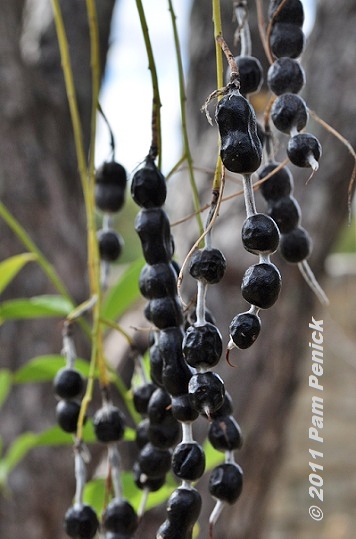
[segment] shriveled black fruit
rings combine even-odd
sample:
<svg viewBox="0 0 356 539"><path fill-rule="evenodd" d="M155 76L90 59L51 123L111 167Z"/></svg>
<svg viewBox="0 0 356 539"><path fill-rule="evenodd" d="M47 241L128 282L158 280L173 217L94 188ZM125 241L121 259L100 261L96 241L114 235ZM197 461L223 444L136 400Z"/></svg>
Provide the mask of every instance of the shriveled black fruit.
<svg viewBox="0 0 356 539"><path fill-rule="evenodd" d="M205 454L202 446L196 442L182 442L175 447L172 456L172 471L180 479L188 481L196 481L203 475L205 468Z"/></svg>
<svg viewBox="0 0 356 539"><path fill-rule="evenodd" d="M248 251L254 254L271 254L277 250L280 236L279 231L273 219L265 214L257 213L246 218L243 224L241 232L243 246Z"/></svg>
<svg viewBox="0 0 356 539"><path fill-rule="evenodd" d="M209 426L208 437L209 441L216 450L224 452L227 451L231 451L242 448L242 435L240 427L234 418L230 415L228 416L219 418L212 421Z"/></svg>
<svg viewBox="0 0 356 539"><path fill-rule="evenodd" d="M216 419L218 418L227 416L232 414L233 412L233 403L232 399L230 395L226 390L225 393L223 403L221 407L217 410L215 412L211 413L211 419Z"/></svg>
<svg viewBox="0 0 356 539"><path fill-rule="evenodd" d="M90 539L95 536L99 527L99 522L96 514L90 505L73 505L66 513L64 519L64 528L67 535L74 539Z"/></svg>
<svg viewBox="0 0 356 539"><path fill-rule="evenodd" d="M314 168L316 162L318 162L321 156L322 151L321 146L318 140L314 135L307 133L300 133L290 138L287 147L287 153L288 157L293 164L299 167L310 167Z"/></svg>
<svg viewBox="0 0 356 539"><path fill-rule="evenodd" d="M282 132L288 134L295 128L298 132L305 128L308 119L308 115L306 103L299 95L291 93L287 93L279 96L273 103L271 111L271 117L274 124L277 129Z"/></svg>
<svg viewBox="0 0 356 539"><path fill-rule="evenodd" d="M192 405L188 393L172 397L172 409L171 407L173 417L178 421L183 422L191 422L195 420L199 415L199 414Z"/></svg>
<svg viewBox="0 0 356 539"><path fill-rule="evenodd" d="M276 223L281 233L286 233L290 231L295 228L299 224L301 216L301 212L299 204L295 198L290 196L286 196L274 201L268 208L268 213L273 219Z"/></svg>
<svg viewBox="0 0 356 539"><path fill-rule="evenodd" d="M290 23L302 27L304 22L304 10L302 2L299 0L286 0L282 8L277 13L277 9L278 9L283 0L271 0L269 6L268 12L268 16L271 20L273 17L273 22L277 22Z"/></svg>
<svg viewBox="0 0 356 539"><path fill-rule="evenodd" d="M110 404L106 404L95 413L93 420L94 432L99 442L108 443L121 440L123 436L125 427L125 423L123 415L117 407Z"/></svg>
<svg viewBox="0 0 356 539"><path fill-rule="evenodd" d="M169 498L167 504L167 517L170 522L174 522L178 525L182 527L183 530L187 529L193 526L197 520L199 516L201 508L201 497L198 491L194 488L180 487L173 491L173 492Z"/></svg>
<svg viewBox="0 0 356 539"><path fill-rule="evenodd" d="M155 492L161 488L164 484L166 479L165 475L161 477L155 478L149 478L144 474L143 474L141 470L138 462L135 462L133 466L134 481L137 487L142 490L145 489L149 490L151 492Z"/></svg>
<svg viewBox="0 0 356 539"><path fill-rule="evenodd" d="M261 142L257 134L257 129L255 113L247 99L242 96L239 91L235 91L221 98L216 109L216 120L218 124L221 140L221 145L220 154L224 165L229 171L244 174L250 174L258 169L261 163L262 149Z"/></svg>
<svg viewBox="0 0 356 539"><path fill-rule="evenodd" d="M153 393L157 388L156 384L150 383L146 383L134 389L133 394L133 400L134 406L137 412L141 414L146 414L148 406L149 401Z"/></svg>
<svg viewBox="0 0 356 539"><path fill-rule="evenodd" d="M183 322L183 315L181 305L177 296L168 296L150 300L144 310L144 314L147 319L159 329L163 329L175 326L180 326Z"/></svg>
<svg viewBox="0 0 356 539"><path fill-rule="evenodd" d="M222 351L222 337L220 332L216 326L207 322L202 326L198 326L194 325L189 327L186 331L183 342L183 350L186 362L194 368L207 368L215 366L219 361Z"/></svg>
<svg viewBox="0 0 356 539"><path fill-rule="evenodd" d="M249 347L254 343L258 336L260 332L261 328L261 320L256 314L245 312L246 313L241 313L234 317L230 324L229 329L229 333L231 338L236 346L241 349L245 349Z"/></svg>
<svg viewBox="0 0 356 539"><path fill-rule="evenodd" d="M240 91L243 96L245 96L248 94L258 92L263 82L263 70L262 66L260 62L256 57L250 56L236 56L235 60L239 70L240 80Z"/></svg>
<svg viewBox="0 0 356 539"><path fill-rule="evenodd" d="M132 199L140 206L146 208L160 207L165 203L167 191L166 181L163 175L159 170L151 158L147 157L143 167L136 171L132 179L131 188Z"/></svg>
<svg viewBox="0 0 356 539"><path fill-rule="evenodd" d="M271 201L280 199L281 197L290 195L294 186L292 174L287 167L283 167L266 181L261 184L260 189L261 192L266 201ZM272 162L263 167L259 172L259 178L263 179L280 164Z"/></svg>
<svg viewBox="0 0 356 539"><path fill-rule="evenodd" d="M307 258L310 254L312 249L312 243L311 239L309 235L305 229L301 227L298 227L293 230L287 234L282 235L280 247L280 252L284 259L288 262L293 263L297 263L301 262Z"/></svg>
<svg viewBox="0 0 356 539"><path fill-rule="evenodd" d="M163 262L168 264L173 253L172 248L170 225L166 213L160 208L156 207L142 210L137 214L135 221L135 229L140 238L144 257L147 263L151 265Z"/></svg>
<svg viewBox="0 0 356 539"><path fill-rule="evenodd" d="M175 296L177 293L177 276L171 264L163 263L160 263L152 265L147 264L142 268L139 279L139 286L141 294L148 299L154 299L169 296Z"/></svg>
<svg viewBox="0 0 356 539"><path fill-rule="evenodd" d="M118 212L122 207L125 200L125 192L127 180L125 168L114 160L110 162L104 162L102 166L96 171L95 198L96 207L105 212Z"/></svg>
<svg viewBox="0 0 356 539"><path fill-rule="evenodd" d="M270 263L259 263L249 267L243 276L241 288L244 299L252 305L254 305L262 309L270 308L277 300L280 292L281 284L281 277L277 267Z"/></svg>
<svg viewBox="0 0 356 539"><path fill-rule="evenodd" d="M167 449L161 449L152 445L153 444L149 443L141 449L138 458L138 462L142 473L146 475L150 478L157 478L161 477L166 474L170 470L171 462L171 452Z"/></svg>
<svg viewBox="0 0 356 539"><path fill-rule="evenodd" d="M53 384L53 388L56 395L63 399L71 399L79 396L83 392L84 384L84 379L80 372L73 368L64 367L58 371L54 379Z"/></svg>
<svg viewBox="0 0 356 539"><path fill-rule="evenodd" d="M243 473L241 467L235 463L226 463L219 465L212 470L209 480L209 491L212 496L231 505L236 502L242 492L243 480Z"/></svg>
<svg viewBox="0 0 356 539"><path fill-rule="evenodd" d="M147 410L149 420L153 424L159 424L163 422L166 417L171 417L171 397L165 389L158 388L152 395L149 402Z"/></svg>
<svg viewBox="0 0 356 539"><path fill-rule="evenodd" d="M295 59L287 57L282 57L273 62L267 73L267 83L271 91L278 96L282 94L289 93L298 94L305 84L305 73L300 63Z"/></svg>
<svg viewBox="0 0 356 539"><path fill-rule="evenodd" d="M155 344L150 347L149 353L150 359L149 363L150 365L150 376L153 383L159 387L163 388L162 374L163 370L163 359L159 350L159 346Z"/></svg>
<svg viewBox="0 0 356 539"><path fill-rule="evenodd" d="M183 333L180 327L169 327L160 331L159 341L158 344L163 361L162 380L165 388L168 393L173 396L180 395L187 392L188 384L192 374L191 370L184 359L182 349Z"/></svg>
<svg viewBox="0 0 356 539"><path fill-rule="evenodd" d="M122 236L113 230L102 229L97 232L97 236L99 248L99 254L101 259L108 262L112 262L116 261L119 257L121 255L124 243Z"/></svg>
<svg viewBox="0 0 356 539"><path fill-rule="evenodd" d="M127 500L123 499L114 498L107 506L104 511L102 519L102 523L105 530L116 533L121 533L131 535L135 532L138 526L138 518L136 513L131 504Z"/></svg>
<svg viewBox="0 0 356 539"><path fill-rule="evenodd" d="M74 433L77 429L77 425L80 412L80 403L74 400L61 400L57 403L56 410L56 416L58 424L63 431L70 433Z"/></svg>
<svg viewBox="0 0 356 539"><path fill-rule="evenodd" d="M192 376L188 386L188 390L192 405L200 413L209 416L221 407L224 401L225 388L222 380L218 374L214 372L208 371L206 372L198 373Z"/></svg>
<svg viewBox="0 0 356 539"><path fill-rule="evenodd" d="M270 45L272 53L275 58L288 57L293 58L297 58L302 54L305 43L305 36L302 29L298 26L294 24L278 22L273 25L270 36Z"/></svg>
<svg viewBox="0 0 356 539"><path fill-rule="evenodd" d="M148 434L149 442L153 444L153 445L162 449L168 449L176 445L180 438L181 434L181 430L180 425L176 419L170 414L170 417L166 417L161 423L157 424L151 423L148 430Z"/></svg>
<svg viewBox="0 0 356 539"><path fill-rule="evenodd" d="M149 441L148 433L150 425L150 422L148 418L144 418L146 419L141 420L136 427L136 435L135 442L139 449L142 449Z"/></svg>
<svg viewBox="0 0 356 539"><path fill-rule="evenodd" d="M223 278L226 268L226 260L221 251L215 248L207 248L196 250L193 254L190 261L189 270L190 275L194 278L209 284L216 284Z"/></svg>

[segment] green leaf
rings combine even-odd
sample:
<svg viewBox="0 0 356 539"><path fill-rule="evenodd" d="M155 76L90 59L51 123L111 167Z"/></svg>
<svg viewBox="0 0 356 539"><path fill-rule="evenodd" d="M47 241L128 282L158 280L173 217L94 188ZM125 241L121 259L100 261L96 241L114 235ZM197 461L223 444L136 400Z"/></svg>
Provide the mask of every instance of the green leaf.
<svg viewBox="0 0 356 539"><path fill-rule="evenodd" d="M105 299L104 300L102 310L102 317L111 320L115 320L121 316L126 310L130 306L139 298L140 294L138 286L138 281L140 273L145 261L141 258L131 264L126 270L118 281L117 284L110 288Z"/></svg>
<svg viewBox="0 0 356 539"><path fill-rule="evenodd" d="M12 382L12 372L7 369L4 369L0 370L0 407L1 407L3 403L4 403L11 388Z"/></svg>
<svg viewBox="0 0 356 539"><path fill-rule="evenodd" d="M9 258L0 263L0 294L4 290L9 283L13 280L26 263L36 260L38 258L32 253L25 253L16 255Z"/></svg>
<svg viewBox="0 0 356 539"><path fill-rule="evenodd" d="M71 302L59 295L43 295L25 299L27 298L6 301L0 304L0 320L30 319L34 318L58 316L63 317L68 315L72 311L73 307Z"/></svg>
<svg viewBox="0 0 356 539"><path fill-rule="evenodd" d="M16 384L35 382L43 382L52 381L55 375L59 369L65 366L65 358L61 355L45 355L36 357L30 360L24 365L19 368L13 375L13 380ZM75 364L75 368L79 370L83 375L84 377L88 377L89 369L89 363L81 359L76 359Z"/></svg>
<svg viewBox="0 0 356 539"><path fill-rule="evenodd" d="M37 437L35 433L25 433L17 438L9 448L7 452L5 457L0 461L0 485L5 483L6 479L8 475L15 466L21 461L31 448L35 446Z"/></svg>
<svg viewBox="0 0 356 539"><path fill-rule="evenodd" d="M210 470L216 466L224 462L224 453L220 452L213 448L213 447L208 440L206 440L203 445L205 455L206 459L206 464L205 471L209 471Z"/></svg>

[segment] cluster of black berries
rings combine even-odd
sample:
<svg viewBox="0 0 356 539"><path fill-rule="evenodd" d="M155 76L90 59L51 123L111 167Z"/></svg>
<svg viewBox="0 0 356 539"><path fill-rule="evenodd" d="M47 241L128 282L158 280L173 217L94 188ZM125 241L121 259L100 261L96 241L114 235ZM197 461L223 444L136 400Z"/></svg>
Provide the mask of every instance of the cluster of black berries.
<svg viewBox="0 0 356 539"><path fill-rule="evenodd" d="M142 295L149 301L144 311L146 317L157 329L153 334L153 342L150 348L150 373L152 381L158 388L150 395L146 406L138 407L142 413L147 413L147 418L140 423L138 431L138 440L140 451L135 467L136 485L156 491L164 482L166 473L171 469L177 478L182 480L183 484L173 492L168 501L166 519L157 532L157 537L164 539L176 537L188 537L200 513L201 501L200 495L191 483L201 477L205 468L205 457L202 447L192 439L191 423L198 415L188 394L188 386L193 376L192 368L184 361L182 348L183 338L183 313L177 294L177 271L172 259L174 248L169 222L165 212L162 208L166 197L166 185L164 177L157 168L152 158L148 155L144 164L133 176L131 190L134 201L142 208L136 218L135 228L140 238L146 264L140 274L139 285ZM179 423L181 423L183 435L181 443L176 446L180 433Z"/></svg>
<svg viewBox="0 0 356 539"><path fill-rule="evenodd" d="M119 211L123 206L125 199L125 193L127 181L125 168L122 165L113 160L104 162L98 169L96 173L95 194L95 200L96 206L100 211L104 212L102 228L97 231L97 238L100 258L102 262L102 287L105 288L108 274L108 265L113 262L117 261L122 252L124 242L122 236L113 229L111 225L111 220L112 214Z"/></svg>
<svg viewBox="0 0 356 539"><path fill-rule="evenodd" d="M300 167L310 167L314 170L317 170L321 152L321 145L315 136L309 133L299 133L305 128L308 118L307 108L303 99L297 94L301 90L305 83L304 73L297 59L303 52L305 38L302 28L304 20L304 10L301 0L286 0L282 5L282 0L270 0L269 15L271 27L269 38L270 49L275 60L269 69L267 79L268 85L277 97L273 104L271 112L272 121L277 129L282 132L290 135L287 147L287 155L293 164Z"/></svg>

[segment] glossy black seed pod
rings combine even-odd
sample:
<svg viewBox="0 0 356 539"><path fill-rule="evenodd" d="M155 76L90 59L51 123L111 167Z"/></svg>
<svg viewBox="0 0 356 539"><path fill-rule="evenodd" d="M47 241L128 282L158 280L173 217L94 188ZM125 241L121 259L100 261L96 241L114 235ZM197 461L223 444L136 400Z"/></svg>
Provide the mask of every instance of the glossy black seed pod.
<svg viewBox="0 0 356 539"><path fill-rule="evenodd" d="M168 296L160 298L151 299L146 306L144 310L144 316L158 328L162 329L179 326L183 323L183 315L181 305L177 296Z"/></svg>
<svg viewBox="0 0 356 539"><path fill-rule="evenodd" d="M226 260L221 251L215 248L208 249L202 249L196 250L193 254L190 261L189 270L190 275L194 278L209 284L216 284L223 278L226 268Z"/></svg>
<svg viewBox="0 0 356 539"><path fill-rule="evenodd" d="M114 161L106 162L96 171L95 197L95 201L97 208L104 212L118 212L122 207L125 200L125 192L127 180L125 169L118 163Z"/></svg>
<svg viewBox="0 0 356 539"><path fill-rule="evenodd" d="M230 324L229 329L229 333L231 338L236 346L241 349L245 349L249 347L254 343L258 336L260 332L261 328L261 320L256 314L245 312L246 313L241 313L234 317Z"/></svg>
<svg viewBox="0 0 356 539"><path fill-rule="evenodd" d="M97 233L97 237L99 249L99 254L101 259L108 262L112 262L116 261L119 257L121 255L124 243L122 236L113 230L99 230Z"/></svg>
<svg viewBox="0 0 356 539"><path fill-rule="evenodd" d="M142 295L147 299L154 299L169 296L175 296L177 293L177 276L171 264L163 263L160 263L152 265L147 264L142 268L139 279L139 288Z"/></svg>
<svg viewBox="0 0 356 539"><path fill-rule="evenodd" d="M222 452L235 450L242 448L242 435L240 427L232 415L215 419L209 424L208 438L213 447L217 450Z"/></svg>
<svg viewBox="0 0 356 539"><path fill-rule="evenodd" d="M314 159L318 162L321 156L322 151L321 146L318 140L314 135L307 133L302 133L294 136L289 139L287 147L287 153L288 157L293 164L299 167L310 167L309 156L312 155Z"/></svg>
<svg viewBox="0 0 356 539"><path fill-rule="evenodd" d="M115 498L107 506L104 511L102 519L103 526L106 531L131 535L135 532L138 526L138 518L136 513L131 504L127 500Z"/></svg>
<svg viewBox="0 0 356 539"><path fill-rule="evenodd" d="M188 394L183 394L172 397L172 409L171 407L173 417L178 421L183 422L191 422L195 420L199 415L199 414L192 405Z"/></svg>
<svg viewBox="0 0 356 539"><path fill-rule="evenodd" d="M135 229L140 238L144 257L147 263L151 265L163 262L168 264L173 254L169 221L165 212L160 208L155 207L141 210L137 215L135 221Z"/></svg>
<svg viewBox="0 0 356 539"><path fill-rule="evenodd" d="M123 436L125 427L125 423L123 415L119 409L112 405L105 405L96 412L93 418L93 424L95 435L99 442L108 443L121 440Z"/></svg>
<svg viewBox="0 0 356 539"><path fill-rule="evenodd" d="M285 196L287 197L282 197L278 200L274 201L268 208L268 213L273 219L276 223L281 233L286 233L290 231L295 228L299 224L301 216L301 212L299 204L295 198L290 196Z"/></svg>
<svg viewBox="0 0 356 539"><path fill-rule="evenodd" d="M294 186L293 178L290 171L287 167L283 167L266 181L261 184L260 189L262 196L268 201L272 201L280 199L282 197L290 195ZM263 167L259 172L259 178L263 179L278 166L278 163L270 163Z"/></svg>
<svg viewBox="0 0 356 539"><path fill-rule="evenodd" d="M53 381L53 388L56 395L63 399L71 399L79 396L83 392L84 384L84 379L80 372L73 368L64 367L57 372L55 377Z"/></svg>
<svg viewBox="0 0 356 539"><path fill-rule="evenodd" d="M263 309L270 308L277 300L280 292L281 284L281 277L279 271L273 264L267 263L260 263L251 266L247 269L243 277L241 288L244 299L251 304Z"/></svg>
<svg viewBox="0 0 356 539"><path fill-rule="evenodd" d="M77 425L80 412L80 405L77 401L71 400L61 400L57 403L56 410L56 416L58 424L63 431L70 433L74 433L77 429Z"/></svg>
<svg viewBox="0 0 356 539"><path fill-rule="evenodd" d="M139 489L146 489L151 492L155 492L161 488L165 484L166 477L164 476L156 478L149 478L144 474L143 474L141 470L138 462L135 462L133 466L134 481L136 485Z"/></svg>
<svg viewBox="0 0 356 539"><path fill-rule="evenodd" d="M140 421L136 427L136 435L135 442L139 449L141 449L149 442L148 431L149 433L150 422L148 418L146 418L141 421Z"/></svg>
<svg viewBox="0 0 356 539"><path fill-rule="evenodd" d="M188 390L192 405L198 412L209 416L221 407L224 401L225 388L222 380L219 375L214 372L208 371L206 372L198 373L192 376L188 386Z"/></svg>
<svg viewBox="0 0 356 539"><path fill-rule="evenodd" d="M186 488L180 487L173 491L173 492L169 498L167 504L167 517L170 522L174 522L183 528L183 530L192 527L198 519L201 508L201 497L198 491L194 488Z"/></svg>
<svg viewBox="0 0 356 539"><path fill-rule="evenodd" d="M285 57L283 57L276 60L270 67L267 74L267 83L271 91L278 96L282 94L289 93L298 94L305 84L305 73L300 63L296 59Z"/></svg>
<svg viewBox="0 0 356 539"><path fill-rule="evenodd" d="M210 415L211 419L216 419L218 418L227 416L232 414L233 412L233 403L232 399L230 395L226 390L225 393L223 403L221 407Z"/></svg>
<svg viewBox="0 0 356 539"><path fill-rule="evenodd" d="M202 446L196 442L182 442L175 447L172 456L172 471L180 479L188 481L196 481L203 475L205 468L205 454Z"/></svg>
<svg viewBox="0 0 356 539"><path fill-rule="evenodd" d="M74 539L90 539L95 536L99 527L99 522L96 514L90 505L84 505L80 506L74 505L73 507L69 508L64 517L64 528L67 535Z"/></svg>
<svg viewBox="0 0 356 539"><path fill-rule="evenodd" d="M179 422L171 415L165 419L159 424L155 424L151 423L148 430L148 436L149 440L153 445L162 449L168 449L176 445L180 438L181 434L181 430Z"/></svg>
<svg viewBox="0 0 356 539"><path fill-rule="evenodd" d="M288 57L293 58L297 58L302 54L305 43L305 36L301 28L294 24L286 23L275 23L272 28L270 36L270 45L272 53L275 58Z"/></svg>
<svg viewBox="0 0 356 539"><path fill-rule="evenodd" d="M280 247L280 252L284 259L288 262L293 263L297 263L301 262L307 258L310 254L312 249L312 243L311 239L309 235L305 229L301 227L298 227L293 230L287 234L282 235Z"/></svg>
<svg viewBox="0 0 356 539"><path fill-rule="evenodd" d="M165 388L168 393L173 396L180 395L187 392L188 384L192 375L191 370L184 360L182 349L183 333L179 327L169 327L169 328L161 330L158 344L163 360L162 380Z"/></svg>
<svg viewBox="0 0 356 539"><path fill-rule="evenodd" d="M244 248L248 251L254 254L271 254L277 250L280 236L279 231L276 224L272 218L262 213L257 213L246 218L242 226L241 235Z"/></svg>
<svg viewBox="0 0 356 539"><path fill-rule="evenodd" d="M298 132L302 130L306 125L308 118L307 106L304 100L298 95L291 93L287 93L279 96L273 103L271 111L271 118L276 128L283 133L289 134L292 129L297 129Z"/></svg>
<svg viewBox="0 0 356 539"><path fill-rule="evenodd" d="M153 424L161 424L167 417L171 417L171 397L165 389L158 388L152 395L149 402L147 410L149 420Z"/></svg>
<svg viewBox="0 0 356 539"><path fill-rule="evenodd" d="M271 0L269 6L268 12L268 16L271 20L273 16L273 23L277 22L290 23L302 27L304 22L304 10L302 2L299 0L287 0L277 14L276 12L278 8L282 2L282 0Z"/></svg>
<svg viewBox="0 0 356 539"><path fill-rule="evenodd" d="M216 109L216 120L218 124L221 140L221 147L220 154L224 165L229 171L244 174L250 174L258 169L261 163L262 149L261 142L257 134L257 129L255 113L248 101L237 91L223 97L219 102Z"/></svg>
<svg viewBox="0 0 356 539"><path fill-rule="evenodd" d="M151 346L149 351L150 361L149 360L150 368L150 376L153 383L159 387L163 388L162 374L163 370L163 359L159 350L158 345L154 344L156 345Z"/></svg>
<svg viewBox="0 0 356 539"><path fill-rule="evenodd" d="M239 70L240 80L240 91L243 96L245 96L248 94L258 92L263 82L263 70L262 66L260 62L256 57L248 56L236 56L235 60Z"/></svg>
<svg viewBox="0 0 356 539"><path fill-rule="evenodd" d="M215 366L218 363L222 353L222 337L220 332L216 326L208 322L201 326L190 326L186 331L183 342L183 352L187 363L194 368L207 368Z"/></svg>
<svg viewBox="0 0 356 539"><path fill-rule="evenodd" d="M234 504L241 494L243 483L243 473L241 467L234 463L224 463L214 468L211 473L209 480L209 491L212 496L230 504Z"/></svg>
<svg viewBox="0 0 356 539"><path fill-rule="evenodd" d="M149 401L152 395L157 388L156 384L150 383L146 383L134 389L133 394L133 400L134 406L137 412L141 414L146 414L148 406Z"/></svg>
<svg viewBox="0 0 356 539"><path fill-rule="evenodd" d="M152 445L153 444L149 443L141 449L138 458L138 462L142 473L146 475L150 478L158 478L164 476L170 470L171 462L171 452L167 449L161 449Z"/></svg>
<svg viewBox="0 0 356 539"><path fill-rule="evenodd" d="M136 171L132 179L131 188L132 199L140 206L146 208L160 207L165 203L167 191L166 182L164 177L157 167L152 159L148 157L143 167Z"/></svg>

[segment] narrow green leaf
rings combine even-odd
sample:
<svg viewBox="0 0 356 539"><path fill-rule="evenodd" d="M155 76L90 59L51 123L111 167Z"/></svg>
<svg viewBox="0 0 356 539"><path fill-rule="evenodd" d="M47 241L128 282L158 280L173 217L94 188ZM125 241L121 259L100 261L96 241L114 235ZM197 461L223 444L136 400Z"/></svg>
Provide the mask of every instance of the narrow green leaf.
<svg viewBox="0 0 356 539"><path fill-rule="evenodd" d="M65 358L61 355L45 355L36 357L30 360L24 365L19 368L13 375L13 380L15 384L52 381L57 371L65 365ZM83 375L85 377L87 377L89 373L89 363L81 359L76 359L75 366Z"/></svg>
<svg viewBox="0 0 356 539"><path fill-rule="evenodd" d="M129 306L130 306L139 298L140 294L138 286L138 281L140 273L145 261L141 258L131 264L126 270L118 281L117 284L110 288L103 303L102 313L102 317L111 320L115 320L121 316Z"/></svg>
<svg viewBox="0 0 356 539"><path fill-rule="evenodd" d="M13 256L5 260L0 263L0 293L4 290L9 283L13 280L26 263L37 260L37 256L32 253L23 253L18 255Z"/></svg>
<svg viewBox="0 0 356 539"><path fill-rule="evenodd" d="M4 403L11 388L12 382L12 372L7 369L1 369L0 372L0 407L1 407L3 403Z"/></svg>
<svg viewBox="0 0 356 539"><path fill-rule="evenodd" d="M56 316L65 317L72 311L73 307L71 302L59 295L43 295L25 299L27 298L6 301L0 304L0 320L4 321L4 320L27 319Z"/></svg>
<svg viewBox="0 0 356 539"><path fill-rule="evenodd" d="M12 470L24 457L32 447L36 446L37 435L33 433L24 433L15 440L8 450L5 457L0 461L0 485L5 483L7 477Z"/></svg>

